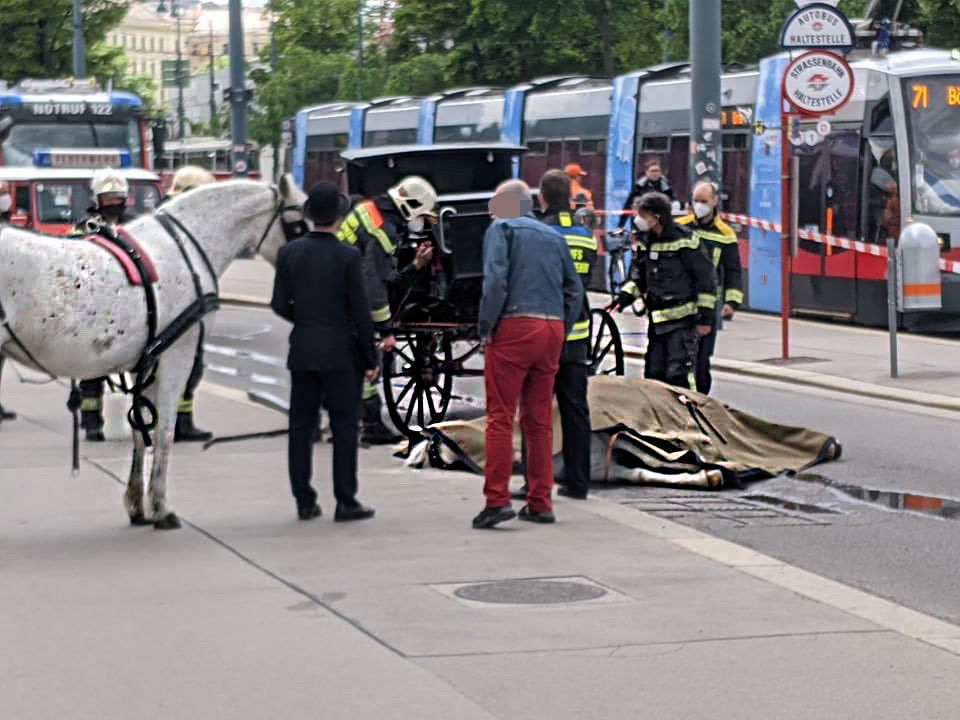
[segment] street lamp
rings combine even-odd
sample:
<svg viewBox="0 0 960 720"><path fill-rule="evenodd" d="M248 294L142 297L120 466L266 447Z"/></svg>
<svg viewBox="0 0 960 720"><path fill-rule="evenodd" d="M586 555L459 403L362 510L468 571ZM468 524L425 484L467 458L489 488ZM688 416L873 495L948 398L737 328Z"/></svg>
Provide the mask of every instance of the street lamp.
<svg viewBox="0 0 960 720"><path fill-rule="evenodd" d="M185 136L185 120L182 71L181 26L182 12L180 6L180 0L170 0L170 16L176 18L176 43L175 47L176 55L176 85L178 93L177 104L178 126L178 138L182 140ZM166 14L167 10L164 0L160 0L156 12L160 15Z"/></svg>

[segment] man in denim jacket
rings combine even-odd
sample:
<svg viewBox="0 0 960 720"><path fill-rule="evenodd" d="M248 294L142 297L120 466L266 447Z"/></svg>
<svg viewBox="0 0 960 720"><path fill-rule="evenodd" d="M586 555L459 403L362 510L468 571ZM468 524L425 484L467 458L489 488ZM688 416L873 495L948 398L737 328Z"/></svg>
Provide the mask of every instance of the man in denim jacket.
<svg viewBox="0 0 960 720"><path fill-rule="evenodd" d="M510 503L509 484L513 462L513 424L519 402L521 414L520 421L527 443L528 504L520 510L520 519L545 523L555 522L551 496L553 481L552 440L552 402L553 388L564 340L577 319L583 303L583 288L562 235L533 218L530 188L522 181L509 181L499 186L489 208L495 219L483 239L484 279L478 326L485 345L485 380L487 407L485 484L486 508L472 520L474 528L489 528L517 516Z"/></svg>

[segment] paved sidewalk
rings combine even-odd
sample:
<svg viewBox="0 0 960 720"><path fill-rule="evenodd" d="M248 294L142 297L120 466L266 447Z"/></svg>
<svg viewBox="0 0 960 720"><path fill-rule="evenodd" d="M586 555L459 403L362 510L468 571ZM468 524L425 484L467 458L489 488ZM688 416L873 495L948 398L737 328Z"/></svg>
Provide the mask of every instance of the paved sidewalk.
<svg viewBox="0 0 960 720"><path fill-rule="evenodd" d="M779 317L744 312L726 322L718 341L714 366L719 370L813 385L860 394L960 410L960 341L903 333L899 334L900 378L889 378L889 353L888 334L884 331L833 323L791 319L790 324L792 362L784 366L777 361L781 354ZM270 265L259 259L234 262L221 284L224 299L250 303L267 302L272 289L273 271ZM642 350L645 345L645 319L637 318L628 312L618 318L626 344ZM605 296L593 294L594 304L605 303Z"/></svg>
<svg viewBox="0 0 960 720"><path fill-rule="evenodd" d="M0 426L0 648L0 704L3 718L35 720L85 718L340 718L381 720L475 718L582 720L586 718L752 719L781 718L954 718L960 695L960 628L926 617L734 545L606 500L558 501L556 527L513 523L500 531L473 531L468 522L481 505L481 479L467 474L407 470L382 449L362 451L362 499L378 507L377 519L345 527L331 522L330 446L318 446L316 456L324 517L311 523L296 522L285 479L285 441L276 439L202 449L177 446L170 483L172 503L187 525L177 532L128 527L120 501L128 451L126 443L85 445L82 477L70 478L66 392L61 386L20 386L8 379L3 396L22 418ZM523 605L467 602L451 594L458 584L562 577L603 597L573 604ZM198 399L206 423L222 434L280 428L284 417L242 401L239 393L204 384Z"/></svg>

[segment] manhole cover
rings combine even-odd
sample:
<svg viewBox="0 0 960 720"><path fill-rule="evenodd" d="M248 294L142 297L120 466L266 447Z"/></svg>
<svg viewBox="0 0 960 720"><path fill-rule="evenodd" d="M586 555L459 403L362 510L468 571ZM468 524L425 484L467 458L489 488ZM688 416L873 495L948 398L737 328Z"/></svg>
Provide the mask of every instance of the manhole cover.
<svg viewBox="0 0 960 720"><path fill-rule="evenodd" d="M465 600L486 603L513 604L551 604L580 602L598 599L606 594L606 590L600 586L568 581L534 580L530 579L492 582L462 586L454 591L454 595Z"/></svg>

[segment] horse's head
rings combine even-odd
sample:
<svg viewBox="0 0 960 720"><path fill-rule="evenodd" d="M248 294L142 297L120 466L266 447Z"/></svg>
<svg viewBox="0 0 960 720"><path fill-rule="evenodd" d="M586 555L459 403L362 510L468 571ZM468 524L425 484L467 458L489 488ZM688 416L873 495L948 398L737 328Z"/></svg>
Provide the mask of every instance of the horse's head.
<svg viewBox="0 0 960 720"><path fill-rule="evenodd" d="M279 195L279 218L280 234L272 232L265 237L255 250L268 261L271 265L275 265L280 246L305 233L308 228L303 214L302 207L308 196L298 187L291 174L285 174L281 177L278 189Z"/></svg>

